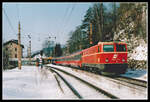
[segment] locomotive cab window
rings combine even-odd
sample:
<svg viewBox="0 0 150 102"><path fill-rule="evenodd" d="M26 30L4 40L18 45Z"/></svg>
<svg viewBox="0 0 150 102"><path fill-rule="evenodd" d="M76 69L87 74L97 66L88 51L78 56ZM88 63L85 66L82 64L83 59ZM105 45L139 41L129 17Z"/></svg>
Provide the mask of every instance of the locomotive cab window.
<svg viewBox="0 0 150 102"><path fill-rule="evenodd" d="M100 46L98 46L98 52L100 52Z"/></svg>
<svg viewBox="0 0 150 102"><path fill-rule="evenodd" d="M120 44L116 44L116 51L121 52L125 52L126 50L125 45Z"/></svg>
<svg viewBox="0 0 150 102"><path fill-rule="evenodd" d="M103 47L103 51L106 52L114 52L114 45L104 45Z"/></svg>

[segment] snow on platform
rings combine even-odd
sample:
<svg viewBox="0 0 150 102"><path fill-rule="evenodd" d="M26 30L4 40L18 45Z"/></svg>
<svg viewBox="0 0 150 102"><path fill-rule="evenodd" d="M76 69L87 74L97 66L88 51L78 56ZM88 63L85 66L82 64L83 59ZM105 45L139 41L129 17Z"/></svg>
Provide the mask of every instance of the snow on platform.
<svg viewBox="0 0 150 102"><path fill-rule="evenodd" d="M38 67L32 66L22 66L22 69L20 70L17 68L11 70L7 70L3 71L2 86L2 98L3 100L16 99L66 99L64 98L71 99L75 99L74 96L75 95L70 94L70 92L71 91L67 90L68 93L65 94L61 92L61 91L59 88L55 78L52 74L52 73L48 71L47 72L45 68L44 70L46 71L42 71L37 68Z"/></svg>

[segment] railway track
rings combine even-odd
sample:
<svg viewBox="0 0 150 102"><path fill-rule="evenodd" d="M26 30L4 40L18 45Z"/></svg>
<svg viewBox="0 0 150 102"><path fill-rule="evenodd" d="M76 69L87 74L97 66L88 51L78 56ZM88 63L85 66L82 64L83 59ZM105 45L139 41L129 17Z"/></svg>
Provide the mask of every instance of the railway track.
<svg viewBox="0 0 150 102"><path fill-rule="evenodd" d="M117 76L113 75L115 76L109 76L98 73L94 71L91 71L91 73L92 73L103 76L103 77L107 77L113 79L127 83L137 86L144 87L142 88L147 88L147 81L136 79L135 79L128 77L122 76L118 75L120 76L116 75ZM86 70L84 70L88 72L90 71ZM80 68L79 70L81 70Z"/></svg>
<svg viewBox="0 0 150 102"><path fill-rule="evenodd" d="M135 79L132 78L119 75L120 76L116 75L117 76L113 75L115 76L110 76L101 74L94 72L90 72L107 78L110 78L108 79L116 83L121 84L125 86L129 87L135 90L144 91L146 90L147 86L147 82L143 80Z"/></svg>
<svg viewBox="0 0 150 102"><path fill-rule="evenodd" d="M84 98L80 93L79 91L81 90L79 90L77 91L64 77L59 73L64 73L64 74L73 78L79 81L80 81L81 84L85 83L84 84L98 92L98 93L103 95L107 97L109 98L107 99L119 99L119 98L112 94L94 85L76 76L70 73L68 73L68 72L54 67L50 67L46 66L46 68L57 74L66 84L76 96L80 99L84 99Z"/></svg>
<svg viewBox="0 0 150 102"><path fill-rule="evenodd" d="M114 79L122 81L135 85L140 86L144 88L147 88L147 82L143 80L135 79L127 77L121 76L117 77Z"/></svg>
<svg viewBox="0 0 150 102"><path fill-rule="evenodd" d="M82 99L82 97L79 93L67 80L56 71L54 69L50 69L50 70L58 75L64 82L71 90L74 94L75 95L80 99ZM56 77L56 79L58 83L58 79ZM59 86L60 86L60 85L59 84Z"/></svg>
<svg viewBox="0 0 150 102"><path fill-rule="evenodd" d="M122 76L118 76L112 77L101 75L96 73L92 73L84 70L79 70L76 68L65 67L65 68L60 66L52 65L51 64L52 68L54 66L55 68L56 69L64 71L71 73L76 76L77 76L82 79L87 81L88 83L92 83L95 86L104 90L114 96L118 98L116 99L134 99L132 98L139 99L145 99L147 96L147 82L136 79L127 78ZM87 79L88 76L88 80Z"/></svg>

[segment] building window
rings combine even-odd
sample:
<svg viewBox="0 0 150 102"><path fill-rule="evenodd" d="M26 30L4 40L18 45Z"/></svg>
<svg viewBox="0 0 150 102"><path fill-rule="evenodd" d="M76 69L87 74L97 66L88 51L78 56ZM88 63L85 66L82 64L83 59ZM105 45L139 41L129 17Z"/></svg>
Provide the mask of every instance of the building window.
<svg viewBox="0 0 150 102"><path fill-rule="evenodd" d="M15 58L17 58L17 54L15 54Z"/></svg>
<svg viewBox="0 0 150 102"><path fill-rule="evenodd" d="M15 51L17 51L17 48L15 48Z"/></svg>

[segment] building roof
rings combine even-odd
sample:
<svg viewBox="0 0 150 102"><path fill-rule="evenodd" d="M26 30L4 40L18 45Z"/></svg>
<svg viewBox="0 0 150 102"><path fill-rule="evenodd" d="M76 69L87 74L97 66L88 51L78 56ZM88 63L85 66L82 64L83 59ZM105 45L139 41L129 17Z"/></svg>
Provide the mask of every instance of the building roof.
<svg viewBox="0 0 150 102"><path fill-rule="evenodd" d="M16 43L18 46L18 40L15 40L13 39L8 41L3 44L4 46L12 42L12 43ZM24 48L24 45L21 44L21 47Z"/></svg>

